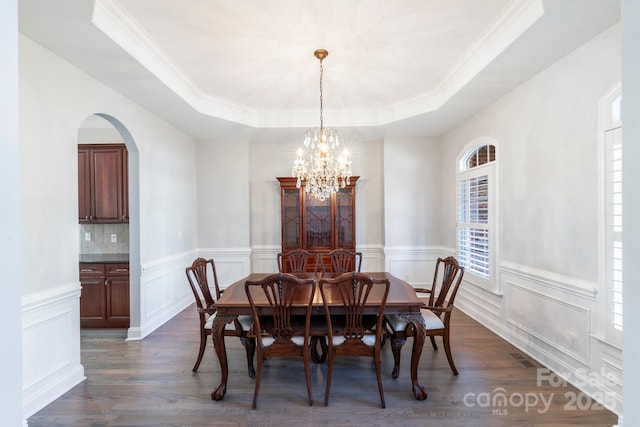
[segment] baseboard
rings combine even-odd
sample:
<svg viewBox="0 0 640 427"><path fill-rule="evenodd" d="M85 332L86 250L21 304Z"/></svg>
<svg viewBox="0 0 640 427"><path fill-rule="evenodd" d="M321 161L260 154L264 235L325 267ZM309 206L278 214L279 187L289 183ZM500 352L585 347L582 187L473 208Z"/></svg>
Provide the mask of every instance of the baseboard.
<svg viewBox="0 0 640 427"><path fill-rule="evenodd" d="M38 382L38 384L31 387L27 390L23 390L23 414L27 419L42 409L77 385L85 380L84 369L82 365L78 365L65 372L57 372L48 378Z"/></svg>
<svg viewBox="0 0 640 427"><path fill-rule="evenodd" d="M176 301L171 304L166 306L160 311L154 312L153 317L147 319L147 322L140 328L130 328L127 335L127 340L140 340L146 337L189 306L194 303L193 296L189 294L189 296Z"/></svg>

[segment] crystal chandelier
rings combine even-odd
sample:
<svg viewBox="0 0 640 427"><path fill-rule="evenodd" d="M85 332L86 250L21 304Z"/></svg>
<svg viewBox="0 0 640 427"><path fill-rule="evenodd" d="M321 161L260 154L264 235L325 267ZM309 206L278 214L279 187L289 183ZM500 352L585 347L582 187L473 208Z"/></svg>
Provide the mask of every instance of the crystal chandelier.
<svg viewBox="0 0 640 427"><path fill-rule="evenodd" d="M348 150L344 149L340 154L340 143L337 130L330 128L324 128L323 119L323 87L322 83L323 73L323 60L329 53L323 49L317 49L314 54L320 61L320 127L308 129L302 146L298 149L297 156L292 168L292 177L297 178L297 187L300 188L302 181L306 181L305 190L313 195L318 199L322 201L329 197L332 192L336 192L350 183L351 171L351 163ZM306 149L310 150L308 161L304 159Z"/></svg>

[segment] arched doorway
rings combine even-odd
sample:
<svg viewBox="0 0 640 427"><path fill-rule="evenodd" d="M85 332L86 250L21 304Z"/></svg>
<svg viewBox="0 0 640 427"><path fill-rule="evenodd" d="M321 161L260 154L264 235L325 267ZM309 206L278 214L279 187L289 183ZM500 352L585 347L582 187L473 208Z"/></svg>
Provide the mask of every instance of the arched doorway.
<svg viewBox="0 0 640 427"><path fill-rule="evenodd" d="M93 236L88 225L80 225L79 233L81 254L83 249L91 247L94 251L100 252L106 247L112 248L116 246L118 251L127 250L129 266L129 307L130 325L126 333L127 339L140 335L136 331L140 331L140 237L139 192L139 153L133 137L124 124L114 117L104 113L96 113L87 117L80 126L78 132L78 144L99 144L122 143L126 146L127 156L127 169L128 183L127 187L128 213L129 221L125 224L114 225L106 229L110 237L121 235L120 244L117 238L97 243L92 241ZM105 227L101 229L95 229L98 233L102 233L102 240L104 240Z"/></svg>

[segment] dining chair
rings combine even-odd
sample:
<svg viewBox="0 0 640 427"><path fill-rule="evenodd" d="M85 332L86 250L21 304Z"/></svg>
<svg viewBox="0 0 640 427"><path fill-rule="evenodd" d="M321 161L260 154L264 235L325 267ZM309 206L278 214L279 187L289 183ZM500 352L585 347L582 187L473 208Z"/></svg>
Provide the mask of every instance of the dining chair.
<svg viewBox="0 0 640 427"><path fill-rule="evenodd" d="M362 257L362 253L350 251L342 248L331 250L328 255L331 261L332 271L336 274L340 274L350 272L361 272Z"/></svg>
<svg viewBox="0 0 640 427"><path fill-rule="evenodd" d="M363 273L352 272L343 274L335 278L323 278L318 282L323 302L327 326L327 372L324 405L328 405L335 356L364 356L373 357L375 366L378 387L382 408L386 407L383 390L381 372L381 361L380 352L383 327L382 322L384 310L390 287L389 279L374 279ZM344 314L330 316L329 304L336 301L343 307ZM368 302L371 298L376 302L373 306Z"/></svg>
<svg viewBox="0 0 640 427"><path fill-rule="evenodd" d="M257 350L257 368L255 380L255 388L252 408L255 409L261 383L264 358L300 356L303 360L309 405L312 405L312 397L310 373L310 325L313 299L315 293L316 283L314 279L300 279L291 274L286 273L270 274L262 280L245 282L245 289L251 309L253 323L249 336L255 337ZM283 387L279 382L276 387Z"/></svg>
<svg viewBox="0 0 640 427"><path fill-rule="evenodd" d="M450 342L450 333L451 317L454 306L454 301L464 274L464 267L460 266L453 256L437 259L431 289L416 288L416 292L429 294L428 306L424 307L422 312L426 326L426 334L430 339L434 350L439 350L435 341L435 336L442 336L445 352L451 369L454 375L458 375L451 353ZM408 327L408 322L399 315L395 314L384 315L386 328L389 336L394 357L394 366L392 377L397 378L399 374L400 354L407 337L413 336L413 327Z"/></svg>
<svg viewBox="0 0 640 427"><path fill-rule="evenodd" d="M212 327L216 314L215 302L223 292L219 287L214 260L198 257L191 266L186 268L186 274L195 299L200 325L200 347L196 362L192 371L197 372L205 351L207 339L212 333ZM234 322L225 326L225 336L239 336L246 350L249 376L254 377L253 357L255 352L255 340L246 336L253 321L250 315L240 315ZM213 279L213 287L216 296L212 296L209 279Z"/></svg>
<svg viewBox="0 0 640 427"><path fill-rule="evenodd" d="M315 263L313 271L314 273L317 271L319 264L317 255L303 249L296 249L285 252L277 253L278 272L282 273L304 273L308 272L307 266L310 261Z"/></svg>

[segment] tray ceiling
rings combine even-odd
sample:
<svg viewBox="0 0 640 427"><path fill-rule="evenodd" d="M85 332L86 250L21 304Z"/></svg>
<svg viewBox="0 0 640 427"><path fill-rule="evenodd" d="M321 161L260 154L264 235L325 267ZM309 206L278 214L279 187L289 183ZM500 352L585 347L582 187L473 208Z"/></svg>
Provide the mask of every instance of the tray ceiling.
<svg viewBox="0 0 640 427"><path fill-rule="evenodd" d="M324 0L214 0L210 1L140 0L20 0L20 31L85 71L199 139L210 138L218 132L242 128L263 129L317 126L319 115L319 63L312 53L319 47L330 51L324 62L324 96L325 124L336 127L373 127L385 132L438 135L619 20L619 0L422 0Z"/></svg>

